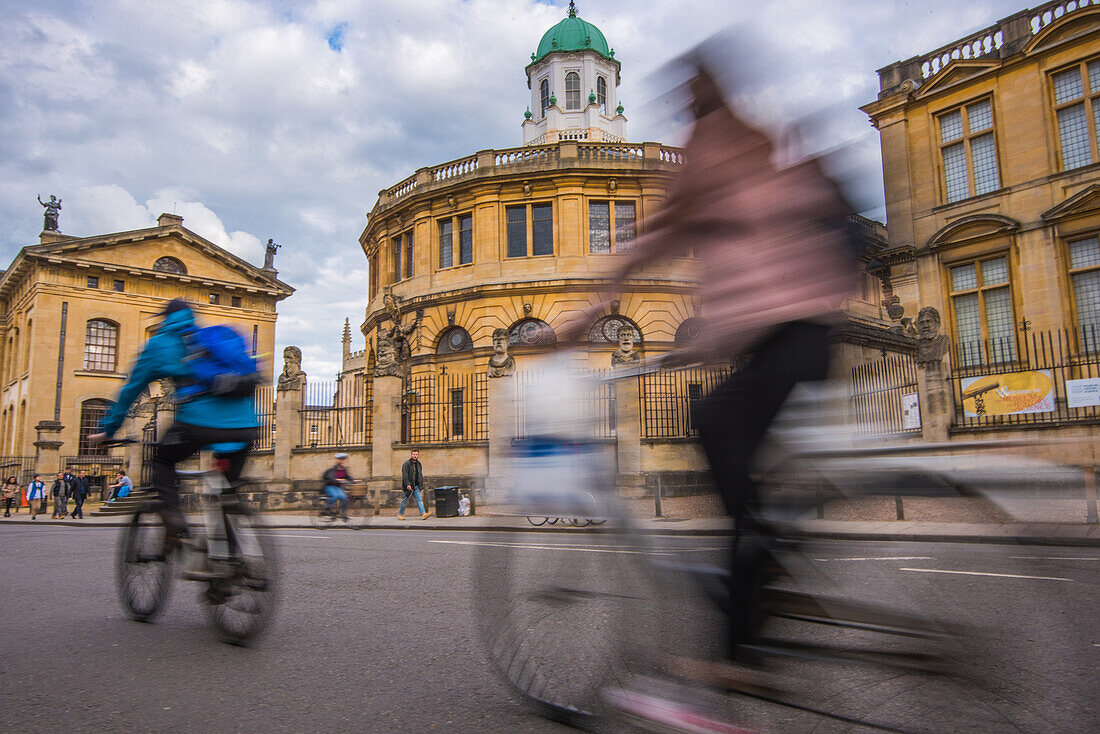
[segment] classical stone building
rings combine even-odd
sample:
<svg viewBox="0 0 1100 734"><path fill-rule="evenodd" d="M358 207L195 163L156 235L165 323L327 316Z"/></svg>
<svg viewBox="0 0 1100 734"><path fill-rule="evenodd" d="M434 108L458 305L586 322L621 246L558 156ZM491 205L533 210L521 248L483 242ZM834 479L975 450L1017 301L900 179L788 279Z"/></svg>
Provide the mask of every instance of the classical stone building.
<svg viewBox="0 0 1100 734"><path fill-rule="evenodd" d="M922 312L932 355L942 351L932 337L939 323L946 334L942 388L950 398L946 429L955 434L1058 425L1081 429L1099 417L1089 399L1076 395L1100 375L1096 357L1100 319L1100 7L1088 2L1052 2L1018 13L931 52L881 68L879 97L862 108L880 132L890 249L879 258L895 317L916 319L921 308L935 308Z"/></svg>
<svg viewBox="0 0 1100 734"><path fill-rule="evenodd" d="M157 320L154 315L172 298L183 298L194 304L199 318L208 323L226 323L238 329L259 356L270 381L277 303L294 291L279 280L273 266L259 269L185 228L182 217L162 213L155 228L86 237L66 236L54 230L42 232L40 244L23 247L0 279L0 456L39 458L36 469L44 473L58 470L55 462L121 466L121 457L110 459L102 448L88 446L87 438L126 379L128 369ZM149 419L135 421L136 429Z"/></svg>

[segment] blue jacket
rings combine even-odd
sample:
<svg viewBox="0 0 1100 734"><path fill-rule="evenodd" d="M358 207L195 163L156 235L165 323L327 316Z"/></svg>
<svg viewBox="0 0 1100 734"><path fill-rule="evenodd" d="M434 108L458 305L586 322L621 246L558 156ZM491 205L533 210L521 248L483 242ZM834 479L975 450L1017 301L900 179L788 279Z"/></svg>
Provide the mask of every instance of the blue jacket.
<svg viewBox="0 0 1100 734"><path fill-rule="evenodd" d="M193 312L186 308L167 315L157 331L148 341L130 372L129 378L119 394L118 398L101 422L101 429L110 436L118 430L125 418L128 409L149 383L155 380L168 378L178 381L190 376L186 362L187 350L183 339L196 329ZM256 427L258 422L252 397L227 398L210 395L199 395L176 406L176 421L186 424L227 429Z"/></svg>

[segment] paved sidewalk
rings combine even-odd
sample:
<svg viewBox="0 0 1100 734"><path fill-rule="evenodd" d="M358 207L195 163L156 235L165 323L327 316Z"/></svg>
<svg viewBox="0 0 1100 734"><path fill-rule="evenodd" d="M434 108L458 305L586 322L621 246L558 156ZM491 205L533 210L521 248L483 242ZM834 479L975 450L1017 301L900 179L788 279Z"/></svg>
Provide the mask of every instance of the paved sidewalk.
<svg viewBox="0 0 1100 734"><path fill-rule="evenodd" d="M954 542L1067 546L1100 546L1100 525L1059 523L953 523L939 522L807 520L798 524L799 530L813 537L846 540ZM400 521L392 516L371 517L368 530L406 530L517 531L564 533L610 532L606 526L575 527L559 524L534 527L522 516L501 515L489 512L470 517L411 519ZM731 526L726 519L649 519L634 520L647 533L663 535L728 535ZM83 520L52 520L43 515L33 522L28 515L21 514L10 518L0 518L0 531L7 525L47 525L103 527L120 527L127 521L123 517L89 517ZM265 516L268 526L274 528L312 528L312 516L271 513ZM346 530L336 525L335 531Z"/></svg>

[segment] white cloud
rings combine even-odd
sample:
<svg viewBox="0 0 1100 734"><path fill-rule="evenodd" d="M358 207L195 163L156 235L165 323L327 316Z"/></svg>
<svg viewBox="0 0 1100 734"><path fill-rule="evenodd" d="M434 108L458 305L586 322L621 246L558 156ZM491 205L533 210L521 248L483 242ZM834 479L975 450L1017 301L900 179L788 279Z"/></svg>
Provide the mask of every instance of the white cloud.
<svg viewBox="0 0 1100 734"><path fill-rule="evenodd" d="M528 95L523 70L544 31L565 16L565 0L375 0L185 0L169 4L124 0L80 4L45 1L31 5L8 4L0 31L0 218L8 225L0 235L0 260L10 261L19 247L35 242L43 220L35 195L63 197L62 230L81 235L150 227L164 210L185 216L185 226L252 262L260 263L268 236L283 244L276 262L281 277L299 291L280 306L278 345L299 344L312 375L333 375L339 363L339 336L345 316L358 326L365 306L366 265L357 240L378 192L425 166L461 157L480 149L517 146ZM645 106L667 91L662 66L727 26L748 27L758 42L732 31L728 42L751 71L749 94L772 119L806 118L809 143L820 148L851 142L848 159L868 184L870 207L881 206L878 142L858 107L877 93L875 69L942 45L1022 8L1011 0L864 3L860 0L785 0L752 4L707 0L641 4L630 0L581 2L580 15L601 28L622 64L622 98L632 139L677 142L668 106ZM331 49L327 38L343 23L342 50Z"/></svg>

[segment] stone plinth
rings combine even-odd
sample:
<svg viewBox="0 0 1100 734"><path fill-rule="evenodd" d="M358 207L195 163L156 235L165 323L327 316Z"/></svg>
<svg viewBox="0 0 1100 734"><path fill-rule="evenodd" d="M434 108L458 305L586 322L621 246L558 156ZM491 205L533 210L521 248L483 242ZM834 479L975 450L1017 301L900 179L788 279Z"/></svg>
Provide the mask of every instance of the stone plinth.
<svg viewBox="0 0 1100 734"><path fill-rule="evenodd" d="M64 443L60 438L60 434L64 427L59 421L40 421L35 427L37 434L37 439L34 443L36 452L35 459L35 471L44 475L53 474L61 470L60 449Z"/></svg>
<svg viewBox="0 0 1100 734"><path fill-rule="evenodd" d="M485 489L487 496L495 498L504 495L512 485L511 459L511 443L515 428L516 412L515 398L516 394L514 373L499 377L491 377L488 381L489 449L488 462L488 472Z"/></svg>
<svg viewBox="0 0 1100 734"><path fill-rule="evenodd" d="M642 432L641 409L639 390L639 380L636 374L616 380L614 384L615 398L617 479L616 484L619 492L627 496L638 496L645 493L645 483L642 471L642 455L641 444Z"/></svg>

